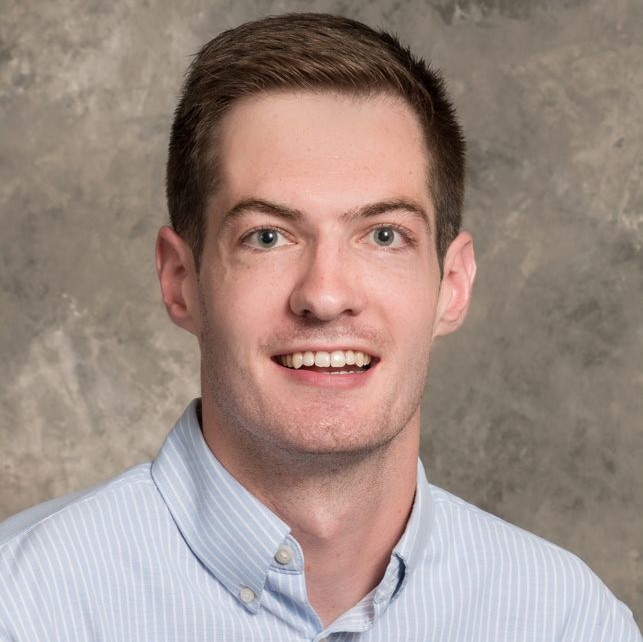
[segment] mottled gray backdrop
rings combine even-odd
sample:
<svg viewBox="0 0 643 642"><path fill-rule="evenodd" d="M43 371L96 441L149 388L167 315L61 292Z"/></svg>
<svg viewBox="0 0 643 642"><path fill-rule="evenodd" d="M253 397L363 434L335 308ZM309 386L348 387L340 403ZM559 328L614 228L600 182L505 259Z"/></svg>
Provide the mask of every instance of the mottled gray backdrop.
<svg viewBox="0 0 643 642"><path fill-rule="evenodd" d="M175 418L198 391L196 345L167 321L159 298L153 265L155 231L166 219L163 186L168 129L184 69L199 46L221 30L259 16L293 10L331 11L390 28L445 71L468 136L470 157L466 219L477 240L479 279L466 328L437 347L425 406L423 454L432 481L501 516L558 543L582 556L642 620L643 608L642 266L643 4L640 0L397 0L235 2L231 0L56 0L0 0L1 225L0 518L50 497L96 483L154 455Z"/></svg>

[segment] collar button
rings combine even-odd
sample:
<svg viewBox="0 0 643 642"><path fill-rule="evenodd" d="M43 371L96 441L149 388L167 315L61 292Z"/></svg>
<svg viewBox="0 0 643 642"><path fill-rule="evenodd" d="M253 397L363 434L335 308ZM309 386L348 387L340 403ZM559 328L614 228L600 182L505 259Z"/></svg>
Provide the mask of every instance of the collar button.
<svg viewBox="0 0 643 642"><path fill-rule="evenodd" d="M274 558L278 563L282 565L286 565L292 561L294 553L291 547L287 546L280 546L274 557Z"/></svg>
<svg viewBox="0 0 643 642"><path fill-rule="evenodd" d="M252 602L256 599L256 595L252 589L248 587L245 587L241 589L239 596L242 602L246 604L250 604Z"/></svg>

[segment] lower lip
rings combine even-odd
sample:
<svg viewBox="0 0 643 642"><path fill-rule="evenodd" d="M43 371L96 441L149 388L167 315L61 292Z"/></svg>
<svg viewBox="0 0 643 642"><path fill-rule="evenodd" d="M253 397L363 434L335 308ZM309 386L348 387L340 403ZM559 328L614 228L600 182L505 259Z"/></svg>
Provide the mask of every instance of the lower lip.
<svg viewBox="0 0 643 642"><path fill-rule="evenodd" d="M361 387L367 384L378 365L371 366L369 369L359 373L349 374L333 374L302 369L289 368L276 364L274 365L291 381L297 384L315 387L341 389L353 389Z"/></svg>

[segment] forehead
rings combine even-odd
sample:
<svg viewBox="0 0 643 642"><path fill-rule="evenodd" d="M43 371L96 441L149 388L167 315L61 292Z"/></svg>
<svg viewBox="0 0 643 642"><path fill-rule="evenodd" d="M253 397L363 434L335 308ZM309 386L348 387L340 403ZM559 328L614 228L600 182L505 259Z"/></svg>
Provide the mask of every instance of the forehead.
<svg viewBox="0 0 643 642"><path fill-rule="evenodd" d="M276 199L308 211L319 208L343 210L376 200L410 198L423 202L431 209L428 187L428 156L421 127L416 115L402 99L384 94L374 96L356 97L333 93L281 92L247 98L235 104L223 119L219 133L219 165L222 179L216 200L231 201L246 198Z"/></svg>

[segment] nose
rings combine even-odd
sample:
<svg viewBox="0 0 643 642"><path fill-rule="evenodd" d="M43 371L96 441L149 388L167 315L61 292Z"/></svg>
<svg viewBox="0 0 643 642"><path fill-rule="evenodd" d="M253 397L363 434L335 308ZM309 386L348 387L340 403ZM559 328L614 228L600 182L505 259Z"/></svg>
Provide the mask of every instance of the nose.
<svg viewBox="0 0 643 642"><path fill-rule="evenodd" d="M358 271L349 259L348 253L327 243L318 245L310 251L309 255L302 259L302 271L292 291L290 298L290 307L293 313L299 316L328 322L345 315L356 316L363 310L365 302L365 293L361 287Z"/></svg>

